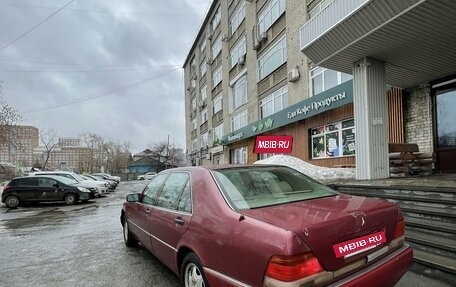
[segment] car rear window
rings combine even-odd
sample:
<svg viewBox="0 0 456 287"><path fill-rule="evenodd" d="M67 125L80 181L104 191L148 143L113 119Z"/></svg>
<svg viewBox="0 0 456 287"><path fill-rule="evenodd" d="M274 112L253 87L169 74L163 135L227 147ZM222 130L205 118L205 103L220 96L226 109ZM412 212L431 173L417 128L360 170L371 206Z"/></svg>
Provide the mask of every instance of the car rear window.
<svg viewBox="0 0 456 287"><path fill-rule="evenodd" d="M253 167L232 168L220 169L213 171L214 176L222 191L229 202L237 209L252 209L256 208L324 197L336 195L336 192L326 186L295 170L287 167L277 166L272 167L270 166L266 167L258 165Z"/></svg>

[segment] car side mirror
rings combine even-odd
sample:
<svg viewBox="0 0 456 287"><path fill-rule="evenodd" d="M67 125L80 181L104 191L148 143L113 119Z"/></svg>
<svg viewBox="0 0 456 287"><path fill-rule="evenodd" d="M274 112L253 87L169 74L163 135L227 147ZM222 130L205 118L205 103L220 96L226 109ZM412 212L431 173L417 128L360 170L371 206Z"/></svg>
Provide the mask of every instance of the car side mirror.
<svg viewBox="0 0 456 287"><path fill-rule="evenodd" d="M126 201L129 202L139 202L140 198L140 194L136 193L132 194L128 194L126 197Z"/></svg>

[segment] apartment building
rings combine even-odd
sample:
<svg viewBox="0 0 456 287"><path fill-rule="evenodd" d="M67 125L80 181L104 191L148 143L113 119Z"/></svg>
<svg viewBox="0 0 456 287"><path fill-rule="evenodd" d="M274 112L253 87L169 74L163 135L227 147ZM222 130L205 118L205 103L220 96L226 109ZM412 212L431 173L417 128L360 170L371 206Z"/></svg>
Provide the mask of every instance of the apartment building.
<svg viewBox="0 0 456 287"><path fill-rule="evenodd" d="M17 166L27 167L33 165L33 151L39 144L39 132L38 128L31 126L11 125L13 126L5 126L0 130L6 134L4 143L0 145L0 162L4 162L13 164Z"/></svg>
<svg viewBox="0 0 456 287"><path fill-rule="evenodd" d="M261 0L256 1L234 0L230 1L213 1L184 63L187 148L189 163L196 165L234 163L251 163L270 155L253 153L257 135L293 135L292 155L321 166L356 165L358 179L389 178L388 142L413 142L419 145L420 151L435 152L437 157L436 170L443 172L456 172L456 127L450 124L456 119L449 110L456 107L456 57L450 52L455 43L456 22L450 14L456 10L456 4L451 1L425 1L335 0ZM438 21L433 20L439 14Z"/></svg>

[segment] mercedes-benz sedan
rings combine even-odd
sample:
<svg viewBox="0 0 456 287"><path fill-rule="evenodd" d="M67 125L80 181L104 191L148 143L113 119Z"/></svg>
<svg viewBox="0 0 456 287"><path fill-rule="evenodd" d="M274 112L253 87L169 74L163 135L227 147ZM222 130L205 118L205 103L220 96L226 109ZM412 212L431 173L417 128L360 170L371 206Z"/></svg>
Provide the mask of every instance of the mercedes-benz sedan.
<svg viewBox="0 0 456 287"><path fill-rule="evenodd" d="M180 277L183 286L327 286L392 286L405 274L413 259L412 249L404 243L404 216L397 205L381 200L341 194L295 170L284 166L250 165L249 166L195 167L181 168L164 171L155 176L142 192L128 195L121 212L124 239L126 246L135 246L140 243Z"/></svg>

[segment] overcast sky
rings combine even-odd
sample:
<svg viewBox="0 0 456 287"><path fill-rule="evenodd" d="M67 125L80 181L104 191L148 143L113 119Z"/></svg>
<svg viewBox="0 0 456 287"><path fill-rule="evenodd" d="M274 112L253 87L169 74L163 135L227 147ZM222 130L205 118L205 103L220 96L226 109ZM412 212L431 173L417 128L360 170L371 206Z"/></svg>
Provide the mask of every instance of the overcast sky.
<svg viewBox="0 0 456 287"><path fill-rule="evenodd" d="M0 0L0 80L2 84L2 97L9 104L18 109L24 119L20 124L34 126L44 131L55 130L59 137L75 137L84 133L94 133L110 140L121 142L132 142L132 152L136 153L159 141L166 141L168 136L175 145L185 148L184 86L182 66L211 1L209 0ZM43 21L70 2L71 3L47 20Z"/></svg>

